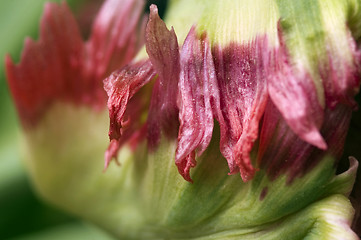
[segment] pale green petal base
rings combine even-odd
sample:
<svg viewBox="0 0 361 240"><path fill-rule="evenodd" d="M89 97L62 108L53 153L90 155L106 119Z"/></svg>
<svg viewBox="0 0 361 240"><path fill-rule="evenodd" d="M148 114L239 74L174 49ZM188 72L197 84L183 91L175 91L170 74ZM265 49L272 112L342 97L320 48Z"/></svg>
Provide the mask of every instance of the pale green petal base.
<svg viewBox="0 0 361 240"><path fill-rule="evenodd" d="M357 167L357 161L351 161L351 169L340 175L335 175L332 158L327 157L305 176L297 179L290 185L286 184L287 176L283 175L274 181L270 181L261 169L253 180L244 184L238 175L229 176L227 163L219 152L218 142L214 140L191 173L194 184L185 181L178 173L174 162L175 142L164 138L156 152L148 153L144 144L132 153L126 146L120 153L120 168L114 164L103 174L103 155L108 143L106 135L108 123L106 111L96 113L90 109L58 104L51 109L41 123L34 129L25 131L26 163L35 186L41 196L49 202L61 208L101 227L120 239L359 239L349 228L353 218L354 211L347 197L352 188ZM267 187L268 191L264 198L260 200L262 192Z"/></svg>

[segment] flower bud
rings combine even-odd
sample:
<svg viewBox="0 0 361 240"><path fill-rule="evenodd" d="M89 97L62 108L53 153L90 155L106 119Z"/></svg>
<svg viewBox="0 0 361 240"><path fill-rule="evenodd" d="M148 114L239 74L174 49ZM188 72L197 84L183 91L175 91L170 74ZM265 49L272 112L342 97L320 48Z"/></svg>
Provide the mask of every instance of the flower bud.
<svg viewBox="0 0 361 240"><path fill-rule="evenodd" d="M352 112L356 105L353 99L359 90L360 76L359 24L356 16L360 15L358 2L333 0L326 2L311 0L246 1L188 0L171 1L164 23L159 16L157 7L152 4L145 32L145 50L131 60L138 46L136 41L142 5L137 1L124 1L124 12L117 14L111 9L95 23L94 33L87 45L77 39L77 45L65 44L74 32L47 52L41 41L45 41L45 46L58 36L64 19L56 19L62 24L46 26L39 44L28 43L22 62L16 67L8 60L8 77L20 116L30 127L25 130L30 170L38 189L48 200L77 215L102 227L119 238L138 239L358 239L350 226L355 213L348 198L355 180L358 163L351 156L349 170L337 175L335 167L341 155ZM110 144L105 152L105 172L101 173L99 160L105 148L105 116L102 110L96 111L88 106L105 106L104 97L98 87L100 77L105 77L104 86L108 99ZM32 103L26 88L21 87L28 72L32 74L28 81L41 89ZM61 76L53 80L56 87L43 88L54 72ZM114 33L111 26L118 26L125 33L123 38ZM49 62L49 70L43 74L39 67ZM29 59L35 56L42 60L33 66ZM129 26L122 21L127 17L131 20ZM117 64L122 66L108 76ZM121 166L110 164L115 158ZM117 56L130 56L115 61ZM48 53L52 60L45 62Z"/></svg>

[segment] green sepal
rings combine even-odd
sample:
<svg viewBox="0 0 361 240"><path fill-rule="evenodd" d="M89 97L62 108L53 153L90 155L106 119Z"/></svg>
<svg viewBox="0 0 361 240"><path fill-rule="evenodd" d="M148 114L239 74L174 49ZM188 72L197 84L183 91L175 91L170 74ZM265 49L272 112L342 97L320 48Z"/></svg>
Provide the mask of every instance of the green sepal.
<svg viewBox="0 0 361 240"><path fill-rule="evenodd" d="M26 131L25 141L27 165L34 183L40 194L49 202L103 228L113 235L123 239L240 239L256 239L260 237L264 239L302 239L306 237L313 239L331 239L327 236L350 236L345 239L357 239L349 227L353 217L353 209L347 197L353 185L358 162L352 159L350 170L336 176L332 157L326 157L307 174L288 183L288 175L282 175L271 182L263 170L259 170L252 181L244 183L238 175L229 176L227 163L220 154L217 141L213 140L209 148L198 161L198 165L191 173L194 183L187 182L178 173L174 161L176 142L163 137L156 151L148 152L146 143L140 144L134 152L126 146L121 150L119 157L121 167L111 164L106 172L102 172L104 150L108 142L103 133L106 127L107 117L105 112L98 113L90 109L58 104L51 109L38 127Z"/></svg>

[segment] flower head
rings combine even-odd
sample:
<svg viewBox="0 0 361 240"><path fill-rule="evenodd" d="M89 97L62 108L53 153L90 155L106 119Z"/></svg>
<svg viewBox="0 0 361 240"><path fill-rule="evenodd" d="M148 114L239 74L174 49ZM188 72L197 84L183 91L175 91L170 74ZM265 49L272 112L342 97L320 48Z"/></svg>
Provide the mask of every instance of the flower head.
<svg viewBox="0 0 361 240"><path fill-rule="evenodd" d="M341 154L352 111L356 106L353 99L359 88L360 80L360 57L358 28L359 2L335 0L327 3L316 0L298 1L255 1L179 0L171 2L165 22L173 26L170 31L158 15L157 7L152 4L145 32L145 49L132 59L138 47L138 26L142 26L141 1L123 1L107 1L95 23L90 40L85 44L79 39L76 46L67 42L78 31L73 29L70 35L62 35L60 29L68 23L61 17L70 13L65 6L54 8L56 21L45 21L39 43L28 42L20 65L15 66L7 59L8 77L19 112L25 126L32 126L25 129L32 175L39 190L45 198L63 208L106 229L117 236L129 239L189 238L237 238L253 239L304 238L336 238L357 239L350 227L355 211L347 198L352 188L358 163L351 157L349 171L335 175L335 166ZM104 93L99 87L103 76L110 121L109 133L110 143L105 153L106 172L99 171L99 160L106 146L105 131L107 117L104 110L95 111L89 106L105 106ZM30 79L38 91L34 100L29 96L24 77L33 75ZM122 167L110 166L111 159L118 159ZM46 87L52 77L56 73L54 84ZM59 146L58 139L66 139L67 144ZM35 66L30 64L32 58L38 59ZM41 71L40 66L46 66L49 71ZM46 48L54 42L59 45Z"/></svg>
<svg viewBox="0 0 361 240"><path fill-rule="evenodd" d="M311 30L315 26L300 23L304 12L298 11L300 21L281 8L285 5L279 2L279 14L272 13L277 6L271 6L270 14L266 15L268 21L264 22L265 33L256 32L246 38L240 33L224 37L234 30L228 23L227 16L222 15L232 4L211 1L207 6L214 11L216 22L207 18L208 12L203 13L208 22L192 26L180 49L174 30L169 31L159 17L155 6L151 6L150 18L146 30L146 48L150 59L134 63L105 80L106 89L110 97L108 103L111 121L110 135L112 142L106 158L107 162L114 156L121 144L114 148L114 144L122 139L123 115L126 111L126 104L141 87L158 75L155 81L147 119L148 139L151 146L159 141L161 129L170 138L179 123L177 150L175 154L175 161L181 175L187 180L191 181L189 172L196 164L195 158L204 152L212 137L214 120L218 121L220 128L220 149L228 163L231 174L239 172L244 181L251 180L259 167L267 165L270 172L287 171L293 176L303 173L309 165L306 161L317 161L318 157L310 157L305 153L311 151L340 157L352 110L356 106L353 98L358 91L360 80L360 52L351 36L350 30L344 26L346 16L338 16L333 26ZM340 28L338 38L347 51L341 52L334 45L334 33L327 30L333 27ZM306 36L300 36L297 41L291 38L305 27L310 27ZM310 48L322 45L316 56L304 48L307 44ZM322 37L309 41L316 30L321 31ZM326 8L321 11L325 18L334 11ZM234 14L242 15L242 8L236 4ZM255 21L251 15L246 17L251 22ZM122 102L114 96L121 94ZM339 62L336 68L333 58ZM127 74L131 67L133 74ZM251 160L251 154L257 155ZM335 117L337 121L329 122ZM226 30L218 30L222 26Z"/></svg>
<svg viewBox="0 0 361 240"><path fill-rule="evenodd" d="M126 141L122 134L129 130L137 138L136 144L148 143L148 150L158 157L163 150L164 141L176 142L176 148L172 148L178 171L185 180L205 183L210 179L202 180L202 171L217 168L210 154L217 156L214 141L219 141L220 152L227 161L230 174L240 173L242 180L257 188L247 193L257 197L262 206L269 206L279 196L275 187L282 182L287 196L274 205L290 204L287 210L273 209L270 214L263 212L262 220L248 220L265 223L291 213L309 201L296 199L310 190L319 191L320 182L327 179L326 164L334 165L342 154L343 146L352 112L355 107L354 97L358 92L360 81L360 51L350 29L345 23L350 16L339 13L339 8L347 9L344 3L338 2L334 7L320 6L319 15L309 15L310 7L296 1L282 1L256 6L257 11L266 13L261 23L257 23L255 13L246 13L247 3L236 3L228 1L207 1L197 16L188 21L189 30L184 40L179 42L175 29L169 30L158 15L156 6L152 6L146 30L146 50L149 58L132 62L126 67L114 73L104 81L109 98L111 143L106 154L107 165ZM142 101L144 115L132 113L134 106L128 109L127 102L137 102L143 95L135 96L139 89L152 93L149 101ZM350 220L340 229L322 234L333 237L348 232L350 240L357 237L349 230ZM351 160L351 168L344 176L348 175L353 183L357 163ZM179 8L194 4L187 1L180 1L173 4ZM328 193L311 194L313 199L335 193L327 190ZM246 23L259 24L248 33ZM347 196L352 189L348 187L338 192ZM310 180L307 190L301 187L301 182ZM215 211L209 214L221 218L227 216ZM154 175L161 174L163 167L154 168ZM332 24L325 20L331 15L336 17ZM348 219L344 213L334 213L341 219ZM334 222L325 220L325 224L335 229ZM242 16L233 26L234 16ZM230 207L241 211L243 216L247 215L246 210ZM338 44L344 45L345 51L340 51ZM298 194L289 189L299 187ZM272 215L275 211L283 212L279 216ZM191 206L182 211L195 211ZM147 116L139 122L137 116ZM175 17L171 16L169 21L173 23ZM198 161L202 161L201 166L196 167ZM152 176L153 182L160 178ZM243 201L249 199L245 193ZM195 168L192 178L191 168ZM337 199L329 200L337 204ZM152 163L161 160L151 159ZM133 74L127 74L131 68ZM184 27L180 35L184 34ZM321 181L316 184L312 181Z"/></svg>

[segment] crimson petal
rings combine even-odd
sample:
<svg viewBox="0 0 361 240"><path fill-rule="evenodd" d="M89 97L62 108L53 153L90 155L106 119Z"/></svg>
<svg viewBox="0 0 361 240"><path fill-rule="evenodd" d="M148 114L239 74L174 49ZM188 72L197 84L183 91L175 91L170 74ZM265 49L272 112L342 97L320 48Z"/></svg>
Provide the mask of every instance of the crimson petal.
<svg viewBox="0 0 361 240"><path fill-rule="evenodd" d="M109 164L112 158L116 158L118 152L123 143L133 136L140 129L142 124L140 120L142 113L146 110L147 104L147 100L143 101L141 97L132 99L133 96L147 83L156 75L148 59L142 61L130 64L112 74L104 80L104 87L108 95L108 106L110 121L109 135L111 142L105 154L105 169ZM128 112L129 119L125 119L125 114Z"/></svg>
<svg viewBox="0 0 361 240"><path fill-rule="evenodd" d="M180 173L186 180L191 181L189 173L190 168L196 165L195 157L196 149L198 158L203 153L208 146L212 136L213 126L214 122L213 120L212 105L219 103L219 96L212 56L208 39L204 35L202 39L198 38L194 28L192 28L189 33L183 45L180 57L181 69L180 78L178 86L179 90L179 97L178 101L180 125L178 139L178 144L175 159L176 164Z"/></svg>
<svg viewBox="0 0 361 240"><path fill-rule="evenodd" d="M220 95L220 109L222 113L222 117L216 117L220 124L221 132L221 151L227 160L229 164L231 175L239 171L244 182L252 179L256 170L253 166L251 161L250 154L254 143L258 137L258 132L259 122L263 115L267 99L267 93L266 72L268 60L269 48L266 37L258 37L253 41L244 45L230 44L227 48L217 47L214 50L214 59L218 82Z"/></svg>
<svg viewBox="0 0 361 240"><path fill-rule="evenodd" d="M352 107L340 104L334 109L327 108L325 112L325 118L327 119L322 126L321 131L325 138L326 142L329 147L327 152L316 148L300 139L297 134L293 132L272 101L268 101L265 114L262 125L257 161L262 168L266 169L272 180L281 174L285 173L289 174L288 181L291 182L296 177L304 174L319 162L327 154L339 159L342 153L345 140L352 112Z"/></svg>
<svg viewBox="0 0 361 240"><path fill-rule="evenodd" d="M309 73L305 69L290 62L290 58L287 51L287 48L282 38L282 32L279 30L280 47L274 51L271 62L272 67L270 68L268 80L268 89L270 97L293 131L303 140L321 149L326 149L327 146L319 131L322 124L324 115L323 116L324 109L320 104L318 98L315 85Z"/></svg>
<svg viewBox="0 0 361 240"><path fill-rule="evenodd" d="M97 78L103 78L116 69L130 62L144 42L141 34L142 32L142 17L144 5L144 1L134 0L107 0L103 5L95 19L92 29L91 37L87 43L88 65L88 71L97 76Z"/></svg>
<svg viewBox="0 0 361 240"><path fill-rule="evenodd" d="M179 51L177 38L175 34L174 29L168 30L165 24L160 18L158 14L158 8L154 5L150 5L150 15L146 30L146 50L149 56L149 58L158 76L158 78L154 85L148 120L148 132L149 144L151 148L154 148L157 144L160 138L160 133L162 129L166 135L172 137L176 136L178 127L178 109L176 104L180 69L179 56Z"/></svg>

